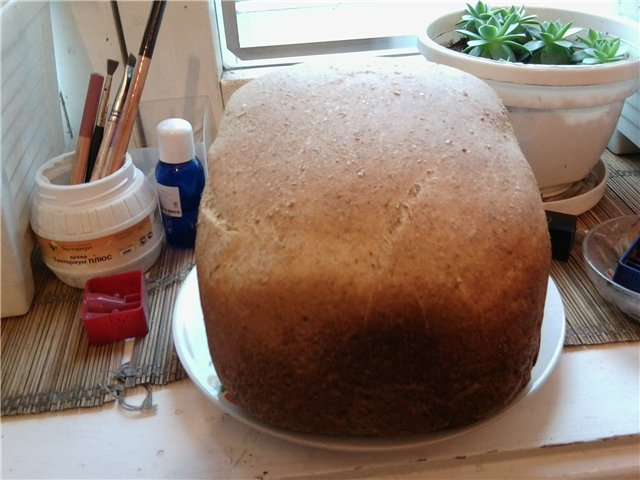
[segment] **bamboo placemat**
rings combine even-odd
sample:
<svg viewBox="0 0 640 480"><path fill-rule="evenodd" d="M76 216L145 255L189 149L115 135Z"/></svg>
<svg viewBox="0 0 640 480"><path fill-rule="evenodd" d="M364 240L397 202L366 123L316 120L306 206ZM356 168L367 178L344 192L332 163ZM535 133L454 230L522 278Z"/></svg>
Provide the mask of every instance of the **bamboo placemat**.
<svg viewBox="0 0 640 480"><path fill-rule="evenodd" d="M194 264L193 251L165 247L158 261L146 275L149 298L150 333L143 339L136 340L128 363L124 364L125 342L98 347L90 346L79 317L82 291L63 284L46 268L38 256L34 254L34 275L36 294L32 308L26 315L2 319L0 324L1 344L1 391L2 415L15 415L82 407L95 407L116 399L122 401L128 387L160 385L187 377L174 349L171 331L171 320L174 303L181 284ZM640 340L640 325L611 307L595 291L586 275L578 241L568 262L553 261L551 273L561 293L567 316L566 346L592 345ZM610 174L605 196L596 207L579 217L578 228L584 231L607 219L640 212L640 157L618 157L607 152L603 157L609 168Z"/></svg>
<svg viewBox="0 0 640 480"><path fill-rule="evenodd" d="M640 213L640 155L626 156L617 156L606 150L602 158L609 170L609 174L604 197L595 207L578 217L576 240L568 262L552 261L551 276L555 280L562 297L567 319L565 346L595 345L607 343L640 341L640 324L622 313L603 299L595 289L587 276L585 263L582 256L581 240L589 229L611 218Z"/></svg>
<svg viewBox="0 0 640 480"><path fill-rule="evenodd" d="M23 316L4 318L0 325L2 347L1 358L1 415L15 415L80 407L95 407L116 399L123 400L126 388L139 385L161 385L186 377L175 351L171 334L171 322L173 307L180 284L194 265L193 250L183 250L164 247L159 259L145 276L149 302L149 333L145 338L135 340L130 360L124 365L125 342L101 346L90 346L80 318L82 291L68 286L59 281L44 264L36 251L33 261L33 269L36 294L30 311Z"/></svg>

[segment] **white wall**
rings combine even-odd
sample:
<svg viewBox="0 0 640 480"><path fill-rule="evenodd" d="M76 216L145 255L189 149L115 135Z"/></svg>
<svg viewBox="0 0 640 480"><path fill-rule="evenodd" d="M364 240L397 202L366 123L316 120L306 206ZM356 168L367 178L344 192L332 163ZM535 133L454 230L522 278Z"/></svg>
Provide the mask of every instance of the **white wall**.
<svg viewBox="0 0 640 480"><path fill-rule="evenodd" d="M217 60L215 18L210 1L191 1L183 2L171 0L167 3L141 102L199 96L206 96L210 99L216 125L223 109L219 85L221 68ZM75 146L89 76L93 71L105 73L108 58L121 61L114 78L112 91L116 89L122 75L123 64L110 2L81 1L63 2L51 2L51 10L60 90L63 94L74 138L66 137L66 150L72 150ZM127 50L137 57L151 5L150 1L118 1Z"/></svg>

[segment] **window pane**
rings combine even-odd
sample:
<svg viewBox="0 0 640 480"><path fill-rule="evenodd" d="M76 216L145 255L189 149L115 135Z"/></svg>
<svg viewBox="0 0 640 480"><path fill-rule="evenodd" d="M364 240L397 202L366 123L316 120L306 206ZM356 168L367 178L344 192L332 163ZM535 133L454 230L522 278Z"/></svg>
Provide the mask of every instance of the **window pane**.
<svg viewBox="0 0 640 480"><path fill-rule="evenodd" d="M424 25L427 18L448 10L465 7L464 0L434 1L317 1L294 0L284 1L262 0L217 0L218 19L225 31L222 39L224 64L228 68L300 61L303 56L365 51L383 51L399 53L416 52L416 34Z"/></svg>
<svg viewBox="0 0 640 480"><path fill-rule="evenodd" d="M420 1L360 0L337 1L333 0L215 0L221 35L223 62L226 68L231 68L290 63L304 60L304 56L366 51L373 51L389 54L416 53L416 34L423 29L428 19L449 11L464 9L467 2L463 0L424 0ZM568 7L578 10L610 15L625 11L638 12L638 0L528 0L526 6ZM491 4L522 4L523 2L489 2ZM474 5L477 0L466 0Z"/></svg>
<svg viewBox="0 0 640 480"><path fill-rule="evenodd" d="M265 0L245 0L236 3L236 10L240 43L241 47L319 42L350 39L410 35L415 34L424 24L425 18L456 3L420 2L338 2L301 1L277 2Z"/></svg>

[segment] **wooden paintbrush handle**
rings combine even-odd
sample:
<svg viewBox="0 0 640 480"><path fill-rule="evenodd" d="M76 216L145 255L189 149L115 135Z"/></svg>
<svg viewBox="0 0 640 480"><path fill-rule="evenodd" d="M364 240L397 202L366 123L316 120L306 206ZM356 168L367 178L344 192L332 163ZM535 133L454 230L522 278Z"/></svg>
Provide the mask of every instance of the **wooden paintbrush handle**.
<svg viewBox="0 0 640 480"><path fill-rule="evenodd" d="M91 176L90 181L95 181L105 176L106 164L108 158L108 154L116 127L116 122L108 121L104 132L100 148L98 152Z"/></svg>
<svg viewBox="0 0 640 480"><path fill-rule="evenodd" d="M83 183L85 178L85 173L87 165L87 161L91 145L91 137L80 137L77 142L76 149L76 160L74 163L70 183L71 185Z"/></svg>
<svg viewBox="0 0 640 480"><path fill-rule="evenodd" d="M104 130L104 126L97 125L94 129L90 150L88 158L84 181L89 183L93 171L98 153L102 142Z"/></svg>
<svg viewBox="0 0 640 480"><path fill-rule="evenodd" d="M146 79L166 4L166 0L155 0L152 4L137 61L124 109L114 141L113 153L108 159L108 174L115 172L123 165L126 152L137 115L139 105Z"/></svg>
<svg viewBox="0 0 640 480"><path fill-rule="evenodd" d="M71 184L76 184L83 183L87 166L93 132L96 118L100 101L100 96L104 79L102 75L93 72L90 77L79 133L76 149L76 156L72 171Z"/></svg>
<svg viewBox="0 0 640 480"><path fill-rule="evenodd" d="M152 59L140 56L138 59L129 91L123 112L119 122L112 153L109 158L107 175L113 173L123 165L125 156L135 121L141 97L151 61Z"/></svg>

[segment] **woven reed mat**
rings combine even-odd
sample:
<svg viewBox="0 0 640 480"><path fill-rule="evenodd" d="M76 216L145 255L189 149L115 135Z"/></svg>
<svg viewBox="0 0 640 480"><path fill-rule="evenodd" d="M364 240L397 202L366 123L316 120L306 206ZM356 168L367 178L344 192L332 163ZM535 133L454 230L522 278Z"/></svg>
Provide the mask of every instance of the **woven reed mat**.
<svg viewBox="0 0 640 480"><path fill-rule="evenodd" d="M79 317L82 291L64 285L45 267L38 256L34 254L34 274L36 293L33 306L25 316L2 319L1 325L1 390L2 415L14 415L81 407L98 406L117 399L124 408L144 408L150 405L130 406L123 400L128 387L161 385L187 377L175 353L171 332L171 321L174 302L182 282L193 266L193 251L165 247L158 261L146 275L150 306L149 314L150 332L144 339L136 340L128 364L122 364L127 346L125 342L97 347L90 346ZM586 275L579 244L575 244L569 262L553 262L552 275L561 293L567 316L566 346L589 345L640 340L640 325L609 306L592 287ZM596 207L579 218L579 229L586 230L608 218L640 212L640 157L623 158L607 153L602 157L609 167L610 175L605 196Z"/></svg>
<svg viewBox="0 0 640 480"><path fill-rule="evenodd" d="M567 323L565 346L574 346L636 341L640 341L640 324L622 313L603 299L595 289L587 276L585 263L582 256L581 241L585 232L602 222L615 217L640 213L640 155L617 156L606 150L602 158L609 170L609 175L604 196L595 207L578 217L576 243L567 262L552 261L551 275L558 287L564 304Z"/></svg>
<svg viewBox="0 0 640 480"><path fill-rule="evenodd" d="M80 316L82 290L70 287L58 280L42 261L36 249L32 263L36 293L30 312L22 316L5 318L1 322L1 394L2 415L15 415L80 407L100 406L109 401L117 400L124 408L139 409L152 408L151 404L132 406L125 401L126 388L137 386L161 385L186 377L175 351L171 331L171 322L174 303L181 283L194 265L193 250L181 250L165 246L158 260L145 276L149 301L149 334L142 339L130 340L102 346L90 346ZM123 364L126 354L130 361Z"/></svg>

